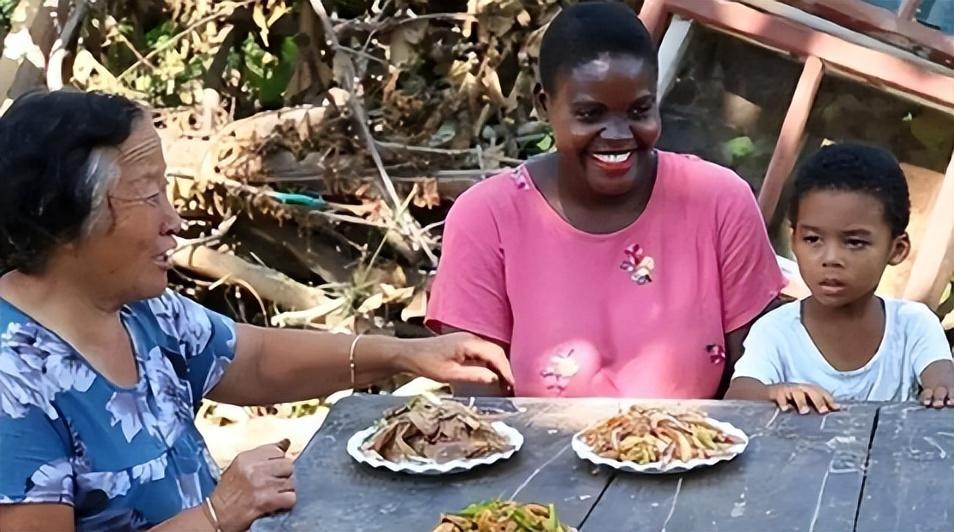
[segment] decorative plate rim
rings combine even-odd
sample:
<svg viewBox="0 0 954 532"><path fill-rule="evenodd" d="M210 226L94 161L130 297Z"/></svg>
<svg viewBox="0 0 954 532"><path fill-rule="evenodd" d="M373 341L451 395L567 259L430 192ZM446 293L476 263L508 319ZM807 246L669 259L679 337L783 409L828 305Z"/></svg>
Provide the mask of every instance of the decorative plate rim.
<svg viewBox="0 0 954 532"><path fill-rule="evenodd" d="M480 465L488 465L503 460L509 459L522 448L524 437L518 430L500 421L493 421L490 426L496 431L507 439L512 448L506 451L491 454L480 458L464 459L458 459L443 463L424 461L412 461L394 462L370 456L360 449L364 442L377 431L377 427L373 425L355 433L349 439L346 446L348 454L356 461L377 468L384 468L394 472L418 474L443 474L471 469Z"/></svg>
<svg viewBox="0 0 954 532"><path fill-rule="evenodd" d="M707 458L698 458L687 461L673 460L663 465L659 461L642 464L632 461L624 461L614 460L598 456L581 438L582 433L590 427L573 434L571 445L578 457L598 465L605 465L615 469L637 473L658 474L679 473L702 467L708 467L724 461L730 461L745 451L750 440L749 436L743 431L730 423L707 417L706 421L726 433L741 440L729 447L726 453L721 454Z"/></svg>

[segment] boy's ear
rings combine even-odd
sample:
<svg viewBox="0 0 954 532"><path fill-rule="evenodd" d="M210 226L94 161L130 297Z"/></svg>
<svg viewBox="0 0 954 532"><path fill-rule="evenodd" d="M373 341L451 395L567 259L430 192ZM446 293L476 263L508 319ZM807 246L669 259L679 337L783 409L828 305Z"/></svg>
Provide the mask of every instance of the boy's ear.
<svg viewBox="0 0 954 532"><path fill-rule="evenodd" d="M548 108L548 103L547 96L543 88L541 83L537 82L533 88L534 103L538 114L542 120L547 120Z"/></svg>
<svg viewBox="0 0 954 532"><path fill-rule="evenodd" d="M905 232L895 238L892 244L892 250L889 256L888 264L892 266L896 266L904 261L910 252L911 247L909 235Z"/></svg>

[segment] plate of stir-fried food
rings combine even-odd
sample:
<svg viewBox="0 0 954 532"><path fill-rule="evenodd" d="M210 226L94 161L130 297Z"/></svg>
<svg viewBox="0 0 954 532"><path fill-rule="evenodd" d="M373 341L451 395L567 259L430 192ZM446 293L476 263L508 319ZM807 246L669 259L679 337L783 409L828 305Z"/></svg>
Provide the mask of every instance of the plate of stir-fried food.
<svg viewBox="0 0 954 532"><path fill-rule="evenodd" d="M532 503L524 504L513 501L493 500L472 504L458 513L442 515L440 523L432 532L577 532L574 528L567 526L559 521L554 505L545 505Z"/></svg>
<svg viewBox="0 0 954 532"><path fill-rule="evenodd" d="M677 410L633 405L629 409L599 422L574 435L571 445L577 455L596 464L605 465L618 469L641 473L675 473L730 460L744 451L748 443L748 436L741 430L728 423L709 418L705 412L692 409Z"/></svg>
<svg viewBox="0 0 954 532"><path fill-rule="evenodd" d="M458 472L508 459L521 448L524 438L517 430L500 421L492 421L475 408L452 400L442 400L430 394L415 397L402 406L385 412L383 418L370 427L354 434L347 443L347 451L356 461L397 472L416 474L441 474Z"/></svg>

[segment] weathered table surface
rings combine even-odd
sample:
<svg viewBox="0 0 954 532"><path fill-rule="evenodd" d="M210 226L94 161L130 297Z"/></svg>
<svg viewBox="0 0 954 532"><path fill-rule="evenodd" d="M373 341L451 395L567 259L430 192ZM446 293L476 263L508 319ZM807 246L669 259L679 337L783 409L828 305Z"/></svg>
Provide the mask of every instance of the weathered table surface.
<svg viewBox="0 0 954 532"><path fill-rule="evenodd" d="M404 403L408 398L381 396L356 396L340 400L296 462L297 504L293 511L257 521L252 532L290 531L365 532L431 532L442 512L454 512L473 502L498 497L528 502L554 503L561 520L586 532L644 531L816 531L853 531L866 532L954 530L954 410L930 411L915 405L851 404L828 416L781 413L770 404L727 401L690 401L677 403L703 408L712 417L732 423L750 435L748 450L732 461L684 474L638 475L595 466L578 458L570 447L571 435L597 420L617 412L622 402L611 399L477 399L478 408L512 413L504 420L525 434L524 446L512 459L459 474L435 477L398 474L357 463L346 453L345 444L352 434L372 424L386 409Z"/></svg>
<svg viewBox="0 0 954 532"><path fill-rule="evenodd" d="M893 404L879 409L876 429L869 453L867 475L856 528L857 532L907 531L912 532L954 532L954 409L929 410L914 404Z"/></svg>

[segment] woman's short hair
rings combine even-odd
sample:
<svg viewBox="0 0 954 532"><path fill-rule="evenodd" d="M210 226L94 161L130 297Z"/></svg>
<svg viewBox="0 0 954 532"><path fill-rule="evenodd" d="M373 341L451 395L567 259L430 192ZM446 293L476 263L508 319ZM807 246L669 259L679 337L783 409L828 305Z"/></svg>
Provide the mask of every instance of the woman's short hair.
<svg viewBox="0 0 954 532"><path fill-rule="evenodd" d="M143 115L142 107L122 96L66 91L28 93L18 98L0 118L0 271L18 270L27 273L35 273L44 267L52 251L58 244L72 241L81 236L92 218L105 201L107 190L116 173L114 162L103 153L105 148L117 146L129 138L134 120Z"/></svg>
<svg viewBox="0 0 954 532"><path fill-rule="evenodd" d="M623 3L606 1L583 2L566 7L551 21L542 39L539 55L539 77L545 92L554 94L558 76L576 67L598 58L601 54L626 55L642 59L651 65L654 70L658 69L657 51L651 35L632 9Z"/></svg>

